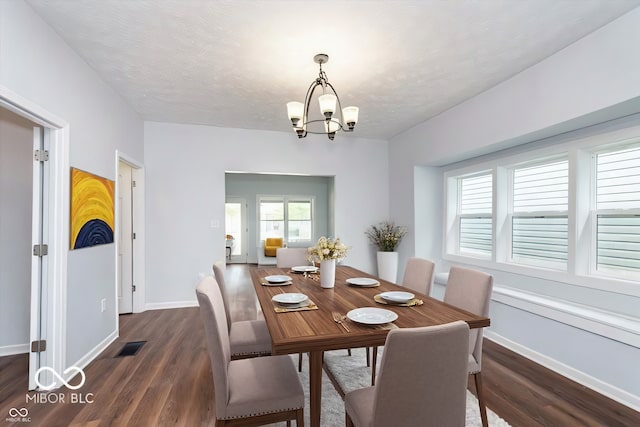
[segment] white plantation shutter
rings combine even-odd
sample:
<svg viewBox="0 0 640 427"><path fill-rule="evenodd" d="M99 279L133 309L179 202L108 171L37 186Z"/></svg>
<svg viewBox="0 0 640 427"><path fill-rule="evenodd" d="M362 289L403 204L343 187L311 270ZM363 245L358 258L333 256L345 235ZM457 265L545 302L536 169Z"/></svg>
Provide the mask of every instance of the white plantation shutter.
<svg viewBox="0 0 640 427"><path fill-rule="evenodd" d="M553 268L565 268L568 255L568 160L564 159L535 165L515 168L513 172L512 204L513 208L512 221L512 260L522 263L547 266Z"/></svg>
<svg viewBox="0 0 640 427"><path fill-rule="evenodd" d="M459 253L484 256L491 256L493 247L492 230L492 207L493 179L491 173L481 175L458 178L458 190L459 198L458 208L459 226Z"/></svg>
<svg viewBox="0 0 640 427"><path fill-rule="evenodd" d="M596 239L596 270L615 273L623 273L627 272L640 273L640 147L636 147L596 154L596 204L597 216Z"/></svg>

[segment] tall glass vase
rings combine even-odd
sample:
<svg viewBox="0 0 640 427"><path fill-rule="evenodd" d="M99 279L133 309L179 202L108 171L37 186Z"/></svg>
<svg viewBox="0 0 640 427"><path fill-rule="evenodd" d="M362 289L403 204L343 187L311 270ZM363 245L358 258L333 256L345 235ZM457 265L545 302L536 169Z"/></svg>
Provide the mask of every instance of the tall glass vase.
<svg viewBox="0 0 640 427"><path fill-rule="evenodd" d="M384 280L388 281L392 283L396 283L397 278L398 258L398 252L389 252L377 251L378 277Z"/></svg>
<svg viewBox="0 0 640 427"><path fill-rule="evenodd" d="M321 261L320 266L320 282L322 288L333 288L335 283L336 259L329 259Z"/></svg>

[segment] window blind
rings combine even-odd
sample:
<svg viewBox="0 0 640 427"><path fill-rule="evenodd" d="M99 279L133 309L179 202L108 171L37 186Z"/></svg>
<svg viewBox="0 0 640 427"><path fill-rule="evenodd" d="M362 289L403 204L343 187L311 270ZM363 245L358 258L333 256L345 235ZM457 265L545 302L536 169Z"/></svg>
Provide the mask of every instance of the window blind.
<svg viewBox="0 0 640 427"><path fill-rule="evenodd" d="M459 252L484 256L491 255L493 246L492 226L493 180L492 173L482 175L459 178L459 201L458 205L459 219Z"/></svg>
<svg viewBox="0 0 640 427"><path fill-rule="evenodd" d="M524 263L545 265L554 268L565 268L568 257L568 160L562 160L513 169L513 192L512 239L512 260Z"/></svg>
<svg viewBox="0 0 640 427"><path fill-rule="evenodd" d="M617 272L624 271L640 272L640 147L636 147L604 153L596 154L596 202L597 216L596 239L596 270Z"/></svg>

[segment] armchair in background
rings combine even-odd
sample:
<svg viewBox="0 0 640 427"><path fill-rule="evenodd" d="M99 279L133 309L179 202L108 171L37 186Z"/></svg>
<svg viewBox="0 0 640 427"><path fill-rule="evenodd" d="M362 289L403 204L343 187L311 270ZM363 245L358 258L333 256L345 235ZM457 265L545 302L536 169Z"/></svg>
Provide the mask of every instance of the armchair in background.
<svg viewBox="0 0 640 427"><path fill-rule="evenodd" d="M272 238L266 238L264 246L264 255L268 257L276 257L277 249L283 247L283 238L270 237Z"/></svg>

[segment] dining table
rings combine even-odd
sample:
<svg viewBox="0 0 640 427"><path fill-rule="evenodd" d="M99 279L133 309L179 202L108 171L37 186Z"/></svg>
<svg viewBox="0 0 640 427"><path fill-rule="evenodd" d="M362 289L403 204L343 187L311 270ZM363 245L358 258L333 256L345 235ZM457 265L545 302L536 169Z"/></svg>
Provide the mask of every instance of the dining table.
<svg viewBox="0 0 640 427"><path fill-rule="evenodd" d="M265 267L261 266L251 268L251 277L271 338L273 355L309 353L310 426L320 427L323 353L331 350L383 346L390 328L409 328L439 325L459 320L465 321L471 329L489 327L490 321L489 317L479 316L415 291L410 291L421 304L409 306L376 302L375 297L383 292L404 291L408 289L349 266L338 265L336 269L334 288L322 288L318 274L298 273L286 268ZM397 318L392 323L377 325L364 324L343 317L352 310L367 307L384 308L397 314ZM298 293L306 295L312 304L313 309L286 311L271 299L281 293ZM270 276L290 276L285 286L275 286L264 279ZM362 278L369 284L372 278L380 284L371 286L359 286L348 283L358 283ZM334 313L339 313L342 319L342 325L334 320Z"/></svg>

